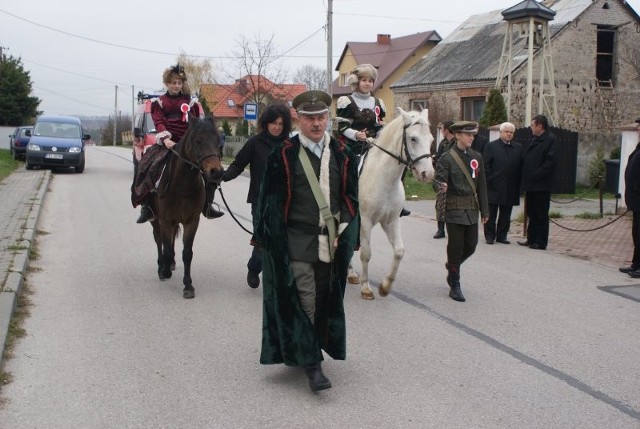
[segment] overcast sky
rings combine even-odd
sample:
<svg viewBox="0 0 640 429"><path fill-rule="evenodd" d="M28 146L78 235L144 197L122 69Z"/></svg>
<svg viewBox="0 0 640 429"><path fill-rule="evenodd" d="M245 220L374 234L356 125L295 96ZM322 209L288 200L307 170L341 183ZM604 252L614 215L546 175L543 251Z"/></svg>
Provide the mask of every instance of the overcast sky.
<svg viewBox="0 0 640 429"><path fill-rule="evenodd" d="M328 0L214 0L183 2L163 0L113 0L102 2L71 0L0 0L0 44L7 55L21 58L25 69L30 72L35 95L41 99L40 109L49 114L92 115L110 115L115 111L115 86L118 85L118 110L130 115L132 107L132 92L163 90L161 74L165 68L174 63L179 53L210 58L220 77L225 75L221 69L231 69L229 57L237 49L240 37L268 39L272 37L279 53L284 53L283 62L291 77L302 66L309 64L326 69L327 44L325 29ZM520 0L333 0L333 69L347 41L374 42L378 33L398 37L424 31L435 30L444 38L470 15L511 7ZM640 0L629 0L629 4L640 13Z"/></svg>

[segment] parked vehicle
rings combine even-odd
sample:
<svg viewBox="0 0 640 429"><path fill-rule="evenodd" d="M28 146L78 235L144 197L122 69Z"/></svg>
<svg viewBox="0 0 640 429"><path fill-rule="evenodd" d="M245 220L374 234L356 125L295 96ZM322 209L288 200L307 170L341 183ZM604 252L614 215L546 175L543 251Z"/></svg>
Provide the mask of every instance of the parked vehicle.
<svg viewBox="0 0 640 429"><path fill-rule="evenodd" d="M20 126L15 129L13 134L9 135L10 139L10 152L15 160L24 159L25 157L27 145L30 139L30 135L27 135L27 130L32 130L34 126Z"/></svg>
<svg viewBox="0 0 640 429"><path fill-rule="evenodd" d="M85 134L80 120L76 117L64 116L39 116L33 130L28 132L31 136L26 153L26 168L30 170L37 166L47 168L64 168L73 167L77 173L83 173L85 166L85 142L91 137Z"/></svg>
<svg viewBox="0 0 640 429"><path fill-rule="evenodd" d="M139 92L137 98L138 102L137 109L134 119L133 161L135 166L139 162L142 156L148 147L156 143L156 136L157 132L151 116L151 102L160 95L146 94Z"/></svg>

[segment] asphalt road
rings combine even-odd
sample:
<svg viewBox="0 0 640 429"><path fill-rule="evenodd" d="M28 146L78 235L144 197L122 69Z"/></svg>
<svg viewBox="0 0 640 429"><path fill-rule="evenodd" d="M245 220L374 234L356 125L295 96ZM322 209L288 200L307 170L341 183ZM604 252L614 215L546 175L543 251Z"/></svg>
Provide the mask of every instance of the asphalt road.
<svg viewBox="0 0 640 429"><path fill-rule="evenodd" d="M599 286L630 285L634 282L600 265L546 252L534 252L516 245L479 245L476 254L461 268L466 304L448 299L444 267L446 242L431 238L436 228L432 218L412 216L402 219L406 251L392 295L372 301L361 300L358 286L349 286L345 297L348 335L347 361L325 360L324 368L334 388L317 394L310 392L302 370L280 366L262 366L258 363L261 333L261 288L253 291L245 283L249 236L236 225L228 214L219 220L202 220L196 239L192 272L197 298L188 301L181 297L181 261L170 281L157 280L155 246L149 225L134 224L138 213L128 202L132 171L129 152L122 148L92 147L88 149L85 174L55 173L40 220L39 259L31 265L40 268L27 276L33 292L31 315L25 324L27 336L19 342L6 368L14 380L2 389L0 428L366 428L640 428L640 318L639 303L601 290ZM248 178L240 177L222 186L231 208L249 226L250 208L245 202ZM378 283L390 265L391 251L379 227L374 232L371 280Z"/></svg>

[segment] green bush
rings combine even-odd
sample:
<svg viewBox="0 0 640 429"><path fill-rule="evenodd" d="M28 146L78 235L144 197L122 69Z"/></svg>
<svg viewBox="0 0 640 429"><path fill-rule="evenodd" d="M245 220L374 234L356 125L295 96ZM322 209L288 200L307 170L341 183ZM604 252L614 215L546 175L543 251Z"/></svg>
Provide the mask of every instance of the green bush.
<svg viewBox="0 0 640 429"><path fill-rule="evenodd" d="M588 169L588 175L589 183L592 188L597 188L605 174L604 153L604 149L602 145L598 145L595 153L589 162Z"/></svg>
<svg viewBox="0 0 640 429"><path fill-rule="evenodd" d="M621 148L622 147L619 146L615 147L611 150L609 155L609 159L618 159L618 161L621 157Z"/></svg>

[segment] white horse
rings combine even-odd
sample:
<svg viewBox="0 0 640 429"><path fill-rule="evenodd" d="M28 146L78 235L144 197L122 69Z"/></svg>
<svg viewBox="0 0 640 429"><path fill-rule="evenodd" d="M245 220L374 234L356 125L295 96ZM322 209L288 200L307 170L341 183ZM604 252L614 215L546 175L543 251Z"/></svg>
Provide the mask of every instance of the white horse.
<svg viewBox="0 0 640 429"><path fill-rule="evenodd" d="M400 108L396 108L397 116L389 124L385 125L366 155L359 179L359 207L361 219L360 234L360 256L362 271L360 278L362 298L370 300L375 298L369 285L368 266L371 256L370 238L372 229L376 224L380 223L394 251L391 269L379 287L379 295L385 297L391 289L405 250L401 235L400 220L399 216L405 201L405 192L401 180L403 172L406 167L410 168L418 179L425 182L432 180L434 173L430 150L433 137L429 127L428 110L406 112ZM351 284L358 284L358 276L350 265L348 279Z"/></svg>

